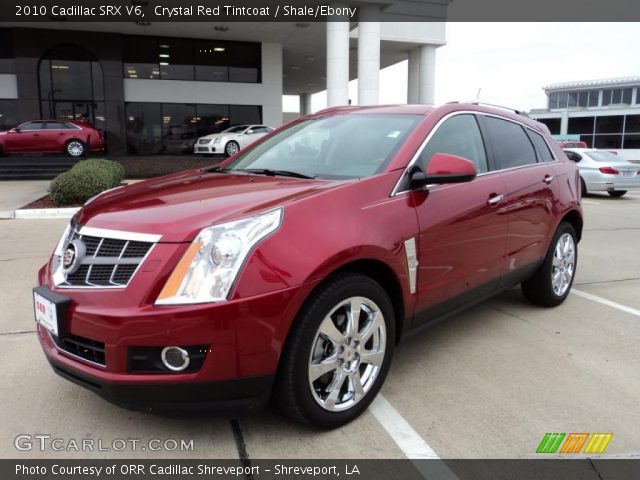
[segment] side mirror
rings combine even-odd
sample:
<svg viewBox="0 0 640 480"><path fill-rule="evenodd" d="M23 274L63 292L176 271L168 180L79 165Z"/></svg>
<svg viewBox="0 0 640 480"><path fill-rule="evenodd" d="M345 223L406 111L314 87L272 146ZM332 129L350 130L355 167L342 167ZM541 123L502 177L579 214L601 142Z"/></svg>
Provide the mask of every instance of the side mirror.
<svg viewBox="0 0 640 480"><path fill-rule="evenodd" d="M248 135L250 134L254 134L255 133L254 130L248 130L244 133Z"/></svg>
<svg viewBox="0 0 640 480"><path fill-rule="evenodd" d="M411 176L410 185L410 189L418 189L430 184L462 183L471 181L476 177L477 173L474 163L462 157L454 155L442 153L435 153L430 160L426 172L415 170Z"/></svg>
<svg viewBox="0 0 640 480"><path fill-rule="evenodd" d="M565 152L567 156L569 159L570 160L576 163L580 162L581 158L582 157L574 152Z"/></svg>

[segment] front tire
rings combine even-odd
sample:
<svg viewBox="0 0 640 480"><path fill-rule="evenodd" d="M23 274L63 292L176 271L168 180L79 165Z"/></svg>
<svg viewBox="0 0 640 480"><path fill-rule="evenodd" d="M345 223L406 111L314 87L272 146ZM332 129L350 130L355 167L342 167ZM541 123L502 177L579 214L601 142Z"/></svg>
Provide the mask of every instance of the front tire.
<svg viewBox="0 0 640 480"><path fill-rule="evenodd" d="M235 155L240 149L239 145L237 142L233 141L229 141L225 146L225 156L228 157Z"/></svg>
<svg viewBox="0 0 640 480"><path fill-rule="evenodd" d="M86 153L87 149L86 145L80 140L75 139L67 142L65 146L65 152L71 157L75 158L79 158L83 157Z"/></svg>
<svg viewBox="0 0 640 480"><path fill-rule="evenodd" d="M615 198L619 198L625 195L628 192L625 190L609 190L608 193L611 197Z"/></svg>
<svg viewBox="0 0 640 480"><path fill-rule="evenodd" d="M378 283L363 274L344 273L336 276L312 294L300 312L289 334L282 356L274 392L274 400L281 411L294 420L321 428L330 429L345 425L359 416L371 403L382 386L390 365L395 343L395 322L393 306L388 295Z"/></svg>
<svg viewBox="0 0 640 480"><path fill-rule="evenodd" d="M544 260L542 264L532 277L521 284L522 290L525 297L531 302L538 305L549 307L557 306L565 300L569 293L574 280L578 256L577 237L574 227L570 223L562 222L556 231Z"/></svg>

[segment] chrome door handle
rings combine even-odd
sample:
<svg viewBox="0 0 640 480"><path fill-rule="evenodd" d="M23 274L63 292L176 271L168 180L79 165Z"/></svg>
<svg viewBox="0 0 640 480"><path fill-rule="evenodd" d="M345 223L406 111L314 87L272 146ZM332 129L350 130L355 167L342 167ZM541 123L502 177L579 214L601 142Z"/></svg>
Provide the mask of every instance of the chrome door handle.
<svg viewBox="0 0 640 480"><path fill-rule="evenodd" d="M552 182L555 177L556 176L550 175L546 175L543 180L546 184L550 184Z"/></svg>
<svg viewBox="0 0 640 480"><path fill-rule="evenodd" d="M504 198L504 195L500 194L499 195L495 195L489 198L487 203L491 206L494 206L501 202Z"/></svg>

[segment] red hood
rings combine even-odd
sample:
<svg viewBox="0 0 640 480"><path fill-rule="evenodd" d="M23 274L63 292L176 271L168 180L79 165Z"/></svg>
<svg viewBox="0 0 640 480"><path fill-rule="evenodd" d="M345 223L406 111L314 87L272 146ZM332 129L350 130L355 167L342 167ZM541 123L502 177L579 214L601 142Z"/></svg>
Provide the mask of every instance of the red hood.
<svg viewBox="0 0 640 480"><path fill-rule="evenodd" d="M336 182L240 174L207 173L193 170L134 184L104 195L82 208L76 218L81 225L92 227L162 235L161 242L191 242L201 229L214 224L229 221L283 205L316 194L343 183Z"/></svg>

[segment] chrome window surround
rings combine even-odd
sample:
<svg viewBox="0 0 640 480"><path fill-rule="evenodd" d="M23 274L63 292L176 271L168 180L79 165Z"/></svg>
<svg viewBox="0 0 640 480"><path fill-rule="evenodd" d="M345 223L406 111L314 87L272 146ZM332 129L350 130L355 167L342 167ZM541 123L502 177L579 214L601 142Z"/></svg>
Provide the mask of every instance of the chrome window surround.
<svg viewBox="0 0 640 480"><path fill-rule="evenodd" d="M390 195L391 197L409 192L411 190L399 190L401 184L405 176L415 164L426 146L433 136L445 121L454 116L468 114L488 116L511 122L517 124L534 132L542 136L550 151L554 160L552 161L559 161L545 136L528 125L513 119L496 114L470 110L460 110L448 114L441 118L422 143L396 183ZM503 169L493 170L476 175L482 176L495 174L501 172L526 168L539 165L543 163L552 163L550 162L539 162L535 164L525 165ZM483 142L486 140L483 137Z"/></svg>
<svg viewBox="0 0 640 480"><path fill-rule="evenodd" d="M404 243L406 257L409 276L408 278L409 282L409 288L411 294L416 294L416 289L417 277L418 261L415 237L405 240Z"/></svg>
<svg viewBox="0 0 640 480"><path fill-rule="evenodd" d="M55 286L62 289L79 289L84 290L91 289L95 290L106 289L125 289L129 284L161 238L160 235L138 233L90 227L79 227L73 220L67 227L60 240L54 252L52 262L52 279ZM76 232L80 236L88 236L99 237L103 239L111 239L129 241L149 242L153 244L139 262L126 285L115 285L111 286L99 285L67 285L65 276L62 270L62 260L63 250ZM122 260L122 264L132 263L127 260ZM96 261L95 264L100 264L100 261Z"/></svg>

